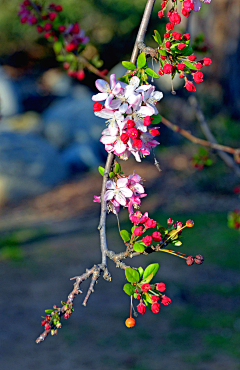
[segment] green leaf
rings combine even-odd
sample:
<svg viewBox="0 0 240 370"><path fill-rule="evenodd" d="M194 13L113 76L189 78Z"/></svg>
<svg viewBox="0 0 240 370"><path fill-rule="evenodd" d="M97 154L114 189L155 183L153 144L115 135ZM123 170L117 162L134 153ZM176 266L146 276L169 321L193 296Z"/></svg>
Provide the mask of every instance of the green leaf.
<svg viewBox="0 0 240 370"><path fill-rule="evenodd" d="M143 268L141 266L140 268L139 266L138 271L140 275L140 279L141 278L144 272Z"/></svg>
<svg viewBox="0 0 240 370"><path fill-rule="evenodd" d="M157 115L153 115L150 117L154 119L151 121L151 124L156 125L160 123L162 118L161 117L158 113Z"/></svg>
<svg viewBox="0 0 240 370"><path fill-rule="evenodd" d="M159 51L160 55L167 56L167 52L165 50L159 49Z"/></svg>
<svg viewBox="0 0 240 370"><path fill-rule="evenodd" d="M142 282L142 283L146 284L144 283L148 283L152 280L153 276L154 278L153 273L152 273L146 277Z"/></svg>
<svg viewBox="0 0 240 370"><path fill-rule="evenodd" d="M58 55L57 57L56 55L56 60L60 62L64 62L66 59L66 57L62 55Z"/></svg>
<svg viewBox="0 0 240 370"><path fill-rule="evenodd" d="M127 61L123 61L122 64L126 69L134 71L135 69L136 71L136 67L135 64L132 63Z"/></svg>
<svg viewBox="0 0 240 370"><path fill-rule="evenodd" d="M117 79L120 81L124 82L128 84L129 82L129 76L127 75L125 75Z"/></svg>
<svg viewBox="0 0 240 370"><path fill-rule="evenodd" d="M56 41L53 45L53 47L55 54L59 54L62 49L62 42L60 41Z"/></svg>
<svg viewBox="0 0 240 370"><path fill-rule="evenodd" d="M145 247L144 243L140 242L136 242L133 246L133 249L137 252L141 253L145 250L146 246Z"/></svg>
<svg viewBox="0 0 240 370"><path fill-rule="evenodd" d="M189 46L181 50L181 54L185 56L188 56L192 54L193 52L193 50L191 46Z"/></svg>
<svg viewBox="0 0 240 370"><path fill-rule="evenodd" d="M103 167L99 166L98 169L99 172L103 177L105 169Z"/></svg>
<svg viewBox="0 0 240 370"><path fill-rule="evenodd" d="M175 240L177 241L173 240L172 243L176 246L181 246L182 244L183 243L179 240Z"/></svg>
<svg viewBox="0 0 240 370"><path fill-rule="evenodd" d="M138 69L139 69L143 68L146 64L146 57L144 52L143 52L138 56L137 61L137 65Z"/></svg>
<svg viewBox="0 0 240 370"><path fill-rule="evenodd" d="M198 151L201 156L207 156L208 155L208 151L204 148L200 147Z"/></svg>
<svg viewBox="0 0 240 370"><path fill-rule="evenodd" d="M114 172L110 172L109 174L109 178L114 178L115 177L115 173Z"/></svg>
<svg viewBox="0 0 240 370"><path fill-rule="evenodd" d="M152 304L152 300L149 294L150 293L145 292L147 293L144 293L144 298L146 301L147 302L151 304Z"/></svg>
<svg viewBox="0 0 240 370"><path fill-rule="evenodd" d="M169 234L171 238L171 240L179 239L178 238L178 234L176 230L171 230L169 233Z"/></svg>
<svg viewBox="0 0 240 370"><path fill-rule="evenodd" d="M44 311L49 314L53 312L55 310L51 309L48 309Z"/></svg>
<svg viewBox="0 0 240 370"><path fill-rule="evenodd" d="M145 299L143 299L145 304L150 311L151 311L151 304Z"/></svg>
<svg viewBox="0 0 240 370"><path fill-rule="evenodd" d="M121 167L119 163L116 163L115 168L114 166L114 171L116 174L121 172Z"/></svg>
<svg viewBox="0 0 240 370"><path fill-rule="evenodd" d="M65 57L65 58L67 62L71 62L75 60L76 60L76 56L75 55L71 53L72 54L67 54Z"/></svg>
<svg viewBox="0 0 240 370"><path fill-rule="evenodd" d="M138 283L140 279L140 277L139 272L131 268L126 268L125 271L126 279L131 283Z"/></svg>
<svg viewBox="0 0 240 370"><path fill-rule="evenodd" d="M132 234L137 226L134 225L131 229Z"/></svg>
<svg viewBox="0 0 240 370"><path fill-rule="evenodd" d="M185 66L190 69L194 70L198 70L195 66L195 65L189 62L186 62L184 61Z"/></svg>
<svg viewBox="0 0 240 370"><path fill-rule="evenodd" d="M212 159L208 158L205 162L205 165L210 166L213 164L213 163Z"/></svg>
<svg viewBox="0 0 240 370"><path fill-rule="evenodd" d="M162 42L161 37L158 31L156 30L154 30L155 35L153 37L156 42L160 45Z"/></svg>
<svg viewBox="0 0 240 370"><path fill-rule="evenodd" d="M120 234L121 234L122 239L127 242L128 241L129 241L131 236L128 231L124 230L121 230Z"/></svg>
<svg viewBox="0 0 240 370"><path fill-rule="evenodd" d="M124 292L129 295L132 296L130 295L134 295L135 289L136 288L132 285L128 283L126 283L123 288Z"/></svg>
<svg viewBox="0 0 240 370"><path fill-rule="evenodd" d="M150 264L145 270L143 275L143 279L145 279L151 274L153 274L153 278L155 276L158 271L159 267L159 264L157 263L153 263L155 264Z"/></svg>
<svg viewBox="0 0 240 370"><path fill-rule="evenodd" d="M151 69L150 68L146 68L146 70L145 70L147 74L151 77L157 78L156 79L160 77L160 76Z"/></svg>

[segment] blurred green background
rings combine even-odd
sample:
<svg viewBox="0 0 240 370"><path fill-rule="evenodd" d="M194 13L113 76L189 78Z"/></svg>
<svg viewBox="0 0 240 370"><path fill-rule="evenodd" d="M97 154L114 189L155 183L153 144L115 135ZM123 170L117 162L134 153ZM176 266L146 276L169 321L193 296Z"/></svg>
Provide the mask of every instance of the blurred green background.
<svg viewBox="0 0 240 370"><path fill-rule="evenodd" d="M65 321L58 335L37 346L34 341L41 332L40 321L46 309L66 298L72 287L71 277L82 273L100 260L99 244L97 231L99 207L92 203L93 195L100 192L101 176L96 173L96 167L104 162L105 154L98 141L105 122L94 120L91 109L91 95L94 91L95 76L87 72L84 80L80 82L69 80L55 59L50 45L31 27L20 24L17 14L19 1L0 1L0 93L7 113L3 115L0 132L0 191L1 217L0 225L1 303L3 313L0 330L2 353L0 360L1 369L81 369L156 370L163 369L176 370L239 370L240 322L240 272L239 231L227 228L227 213L239 207L239 196L232 191L239 183L238 176L220 160L215 151L208 151L213 164L199 171L192 166L191 159L199 148L161 125L161 144L156 154L162 170L160 174L154 166L152 157L138 165L131 159L126 163L121 163L124 171L129 174L135 169L144 179L148 196L142 203L142 211L148 211L164 225L168 217L184 222L191 217L195 222L194 228L185 232L181 252L194 255L200 253L206 257L203 266L187 266L183 261L172 256L158 255L131 261L135 267L159 261L160 269L157 277L167 285L167 295L172 298L172 304L161 309L157 316L149 312L138 318L135 329L127 329L124 324L129 312L129 300L122 290L125 280L123 271L116 270L113 264L108 264L114 280L110 284L100 279L86 309L81 304L83 297L76 297L75 311L71 318ZM239 148L240 126L240 63L239 0L222 0L203 5L199 13L191 15L189 26L194 39L204 31L205 39L204 44L210 49L207 55L214 63L206 69L206 80L197 87L197 96L212 131L220 143ZM103 64L101 69L122 71L118 65L121 60L129 60L146 1L105 0L93 1L59 0L71 22L79 21L89 37L94 51L98 50ZM189 94L181 88L176 78L176 97L170 94L170 81L161 78L156 87L164 92L164 99L158 107L161 114L199 137L203 137L194 112L188 101ZM110 214L108 222L108 242L110 248L120 252L123 247L117 231L115 218ZM148 45L155 46L151 36L155 28L164 33L164 26L156 16L161 4L157 0L146 39ZM126 210L120 217L122 228L128 228Z"/></svg>

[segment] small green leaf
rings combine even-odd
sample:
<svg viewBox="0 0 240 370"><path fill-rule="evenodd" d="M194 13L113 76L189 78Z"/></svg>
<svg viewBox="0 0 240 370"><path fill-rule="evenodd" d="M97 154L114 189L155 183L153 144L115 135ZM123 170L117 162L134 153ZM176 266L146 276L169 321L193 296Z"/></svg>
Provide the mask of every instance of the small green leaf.
<svg viewBox="0 0 240 370"><path fill-rule="evenodd" d="M182 244L183 243L179 240L175 241L174 239L172 242L175 246L181 246Z"/></svg>
<svg viewBox="0 0 240 370"><path fill-rule="evenodd" d="M105 169L103 167L99 166L98 169L99 172L103 177Z"/></svg>
<svg viewBox="0 0 240 370"><path fill-rule="evenodd" d="M145 299L143 299L145 304L150 311L151 311L151 304Z"/></svg>
<svg viewBox="0 0 240 370"><path fill-rule="evenodd" d="M140 279L141 278L144 272L143 268L141 266L140 268L139 266L138 271L140 275Z"/></svg>
<svg viewBox="0 0 240 370"><path fill-rule="evenodd" d="M109 174L109 178L114 178L115 177L115 173L114 172L110 172Z"/></svg>
<svg viewBox="0 0 240 370"><path fill-rule="evenodd" d="M138 69L139 69L143 68L146 64L146 57L144 52L143 52L138 56L137 61L137 65Z"/></svg>
<svg viewBox="0 0 240 370"><path fill-rule="evenodd" d="M49 314L53 312L55 310L51 309L48 309L44 311Z"/></svg>
<svg viewBox="0 0 240 370"><path fill-rule="evenodd" d="M62 49L62 42L60 41L56 41L53 45L53 47L55 54L59 54Z"/></svg>
<svg viewBox="0 0 240 370"><path fill-rule="evenodd" d="M122 239L127 242L128 241L129 241L131 236L128 231L124 230L121 230L120 234L121 234Z"/></svg>
<svg viewBox="0 0 240 370"><path fill-rule="evenodd" d="M131 229L132 234L137 226L134 225Z"/></svg>
<svg viewBox="0 0 240 370"><path fill-rule="evenodd" d="M140 279L140 277L139 272L131 268L126 268L125 271L126 279L131 283L138 283Z"/></svg>
<svg viewBox="0 0 240 370"><path fill-rule="evenodd" d="M189 62L186 62L184 61L185 66L190 69L194 70L198 70L195 66L195 65Z"/></svg>
<svg viewBox="0 0 240 370"><path fill-rule="evenodd" d="M60 62L64 62L66 58L66 57L62 55L58 55L57 57L56 55L56 60Z"/></svg>
<svg viewBox="0 0 240 370"><path fill-rule="evenodd" d="M165 50L159 49L159 51L160 55L167 56L167 52Z"/></svg>
<svg viewBox="0 0 240 370"><path fill-rule="evenodd" d="M213 163L212 159L208 158L205 162L205 165L210 166L213 164Z"/></svg>
<svg viewBox="0 0 240 370"><path fill-rule="evenodd" d="M152 280L153 276L154 278L153 273L152 273L146 277L142 282L142 283L146 284L144 283L148 283Z"/></svg>
<svg viewBox="0 0 240 370"><path fill-rule="evenodd" d="M133 249L137 252L141 253L145 250L146 246L145 247L144 243L140 242L136 242L133 246Z"/></svg>
<svg viewBox="0 0 240 370"><path fill-rule="evenodd" d="M155 276L158 271L159 267L159 264L157 263L153 263L155 264L150 264L145 270L143 275L143 279L145 279L151 274L153 274L153 278Z"/></svg>
<svg viewBox="0 0 240 370"><path fill-rule="evenodd" d="M161 117L158 113L157 115L153 115L150 117L154 119L151 121L151 124L156 125L160 123L162 118Z"/></svg>
<svg viewBox="0 0 240 370"><path fill-rule="evenodd" d="M76 60L76 56L75 55L71 53L72 54L67 54L65 57L65 58L67 62L71 62L75 60Z"/></svg>
<svg viewBox="0 0 240 370"><path fill-rule="evenodd" d="M134 71L135 69L136 71L136 67L135 64L132 63L127 61L123 61L122 64L126 69Z"/></svg>
<svg viewBox="0 0 240 370"><path fill-rule="evenodd" d="M156 42L160 45L162 42L161 37L158 31L156 30L154 30L155 35L153 37Z"/></svg>
<svg viewBox="0 0 240 370"><path fill-rule="evenodd" d="M178 232L175 230L171 230L169 233L169 234L171 238L171 240L179 239L178 238Z"/></svg>
<svg viewBox="0 0 240 370"><path fill-rule="evenodd" d="M185 56L188 56L192 54L193 52L193 50L191 46L189 46L181 50L181 54Z"/></svg>
<svg viewBox="0 0 240 370"><path fill-rule="evenodd" d="M135 289L136 288L132 285L128 283L126 283L123 288L124 292L129 295L132 296L130 295L134 295Z"/></svg>
<svg viewBox="0 0 240 370"><path fill-rule="evenodd" d="M146 68L146 70L145 70L147 74L151 77L157 78L156 79L160 77L160 76L151 69L150 68Z"/></svg>
<svg viewBox="0 0 240 370"><path fill-rule="evenodd" d="M121 167L119 163L116 163L115 168L114 166L114 171L116 174L121 172Z"/></svg>
<svg viewBox="0 0 240 370"><path fill-rule="evenodd" d="M127 83L129 83L129 76L127 75L125 75L117 79L120 81Z"/></svg>
<svg viewBox="0 0 240 370"><path fill-rule="evenodd" d="M198 151L201 156L207 156L208 155L208 151L204 148L200 147Z"/></svg>
<svg viewBox="0 0 240 370"><path fill-rule="evenodd" d="M147 293L144 293L144 298L148 303L152 304L152 300L149 294L150 293L145 292Z"/></svg>

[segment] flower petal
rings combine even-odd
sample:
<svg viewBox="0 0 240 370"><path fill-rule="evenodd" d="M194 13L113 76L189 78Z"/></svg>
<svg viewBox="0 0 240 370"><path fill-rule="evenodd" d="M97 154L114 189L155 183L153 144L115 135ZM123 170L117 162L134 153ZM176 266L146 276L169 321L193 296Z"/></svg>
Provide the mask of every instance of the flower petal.
<svg viewBox="0 0 240 370"><path fill-rule="evenodd" d="M120 140L118 140L114 147L114 152L116 155L120 155L124 153L127 147L126 144L125 144Z"/></svg>
<svg viewBox="0 0 240 370"><path fill-rule="evenodd" d="M132 190L126 187L125 188L121 188L121 193L125 195L124 196L128 198L132 196L133 194Z"/></svg>
<svg viewBox="0 0 240 370"><path fill-rule="evenodd" d="M110 77L110 82L111 90L113 90L116 85L116 79L115 74L111 74Z"/></svg>
<svg viewBox="0 0 240 370"><path fill-rule="evenodd" d="M109 93L110 91L110 87L108 83L106 81L102 79L97 79L95 83L96 88L100 91L103 92L107 93L107 92Z"/></svg>
<svg viewBox="0 0 240 370"><path fill-rule="evenodd" d="M113 190L107 190L104 195L104 201L107 201L113 199L113 198L115 194Z"/></svg>
<svg viewBox="0 0 240 370"><path fill-rule="evenodd" d="M117 180L117 187L119 188L126 187L128 183L129 179L128 181L128 178L121 178Z"/></svg>
<svg viewBox="0 0 240 370"><path fill-rule="evenodd" d="M106 99L107 99L108 95L108 93L99 93L97 94L92 96L92 100L95 101L102 101Z"/></svg>
<svg viewBox="0 0 240 370"><path fill-rule="evenodd" d="M126 200L125 196L120 192L118 192L115 197L116 199L122 206L126 206L127 203Z"/></svg>
<svg viewBox="0 0 240 370"><path fill-rule="evenodd" d="M94 112L96 116L106 119L109 119L113 117L114 115L114 111L109 109L104 108L103 110L102 108L102 110L98 112Z"/></svg>
<svg viewBox="0 0 240 370"><path fill-rule="evenodd" d="M114 181L110 180L109 179L106 183L106 188L108 189L112 189L113 191L116 187L116 183Z"/></svg>

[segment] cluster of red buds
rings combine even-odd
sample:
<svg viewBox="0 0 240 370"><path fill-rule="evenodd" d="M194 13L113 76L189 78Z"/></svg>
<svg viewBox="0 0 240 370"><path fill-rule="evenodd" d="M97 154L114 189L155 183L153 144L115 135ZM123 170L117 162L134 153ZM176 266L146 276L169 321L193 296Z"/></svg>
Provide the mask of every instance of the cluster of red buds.
<svg viewBox="0 0 240 370"><path fill-rule="evenodd" d="M172 80L177 72L180 78L185 79L185 83L184 87L189 91L196 91L195 85L186 76L191 73L194 83L202 83L204 75L200 70L204 66L210 65L212 62L210 58L204 58L198 61L196 59L198 58L193 54L193 50L190 44L190 34L188 33L183 34L173 31L175 25L181 24L181 17L177 10L177 1L172 1L172 8L166 13L169 21L166 25L166 30L163 41L157 31L155 31L154 40L159 43L157 58L160 64L160 68L158 74L161 76L165 74L171 75ZM195 4L194 0L186 0L182 2L182 14L187 17L189 16L189 12L194 9L195 11ZM159 18L162 18L170 0L162 2L162 9L158 14Z"/></svg>
<svg viewBox="0 0 240 370"><path fill-rule="evenodd" d="M138 299L140 302L137 307L137 311L143 315L146 311L146 306L143 302L143 300L146 300L146 294L144 293L148 293L149 297L148 298L149 307L153 313L159 313L160 307L161 309L160 302L164 305L168 305L171 303L171 299L168 297L162 294L166 289L166 285L165 284L161 282L162 283L158 283L151 285L147 283L142 284L139 288L135 289L134 298Z"/></svg>
<svg viewBox="0 0 240 370"><path fill-rule="evenodd" d="M191 161L192 165L198 170L203 170L204 167L208 167L212 165L213 163L212 159L210 157L209 159L209 154L207 150L204 148L199 148L198 153L195 153L192 158Z"/></svg>
<svg viewBox="0 0 240 370"><path fill-rule="evenodd" d="M85 76L83 66L79 62L77 57L84 49L89 40L83 29L82 30L77 22L66 27L65 17L62 14L63 6L52 3L47 7L36 4L32 1L26 0L20 4L20 9L18 13L21 23L26 23L30 25L35 25L38 33L43 33L45 38L54 43L54 50L57 56L57 60L63 62L63 68L68 71L68 75L79 80L83 80Z"/></svg>
<svg viewBox="0 0 240 370"><path fill-rule="evenodd" d="M60 329L62 325L60 321L62 316L66 319L71 315L73 311L74 311L72 302L61 302L62 306L61 308L55 305L54 304L53 309L48 309L44 311L47 313L46 317L42 317L41 325L44 326L45 331L44 332L37 340L36 342L38 343L43 340L44 340L46 336L50 333L52 334L50 335L57 335L58 333L58 329Z"/></svg>

